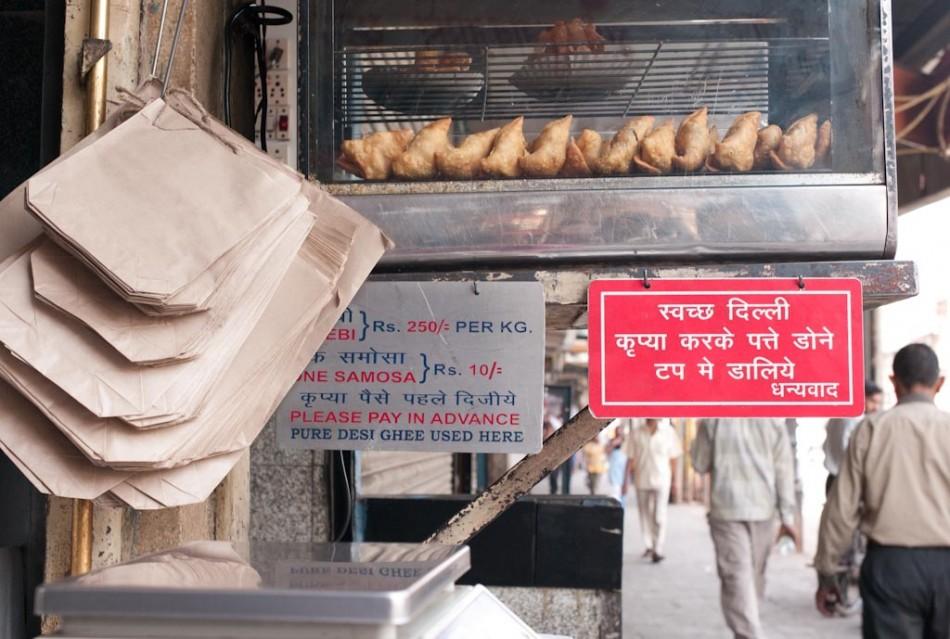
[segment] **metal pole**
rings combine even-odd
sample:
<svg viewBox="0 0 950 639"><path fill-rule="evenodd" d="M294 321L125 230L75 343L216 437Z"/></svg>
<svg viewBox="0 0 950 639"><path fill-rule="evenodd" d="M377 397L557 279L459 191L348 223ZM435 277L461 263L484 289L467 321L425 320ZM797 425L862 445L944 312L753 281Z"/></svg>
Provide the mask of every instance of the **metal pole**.
<svg viewBox="0 0 950 639"><path fill-rule="evenodd" d="M107 56L103 55L93 66L86 77L85 132L90 133L98 128L105 119L106 113L107 71ZM108 40L109 6L109 0L90 0L90 18L89 39Z"/></svg>
<svg viewBox="0 0 950 639"><path fill-rule="evenodd" d="M474 536L498 517L520 497L527 493L546 476L557 468L592 439L613 420L598 420L586 407L546 440L542 449L538 454L528 456L510 469L484 492L427 539L425 543L457 545L466 543Z"/></svg>
<svg viewBox="0 0 950 639"><path fill-rule="evenodd" d="M92 566L93 524L93 503L87 500L74 500L72 514L71 553L71 575L79 575L90 571ZM88 134L94 131L104 122L106 115L107 73L107 56L103 55L93 66L86 77L85 116L85 129ZM89 38L99 40L108 40L109 12L109 0L91 0Z"/></svg>
<svg viewBox="0 0 950 639"><path fill-rule="evenodd" d="M90 571L92 566L93 520L93 503L88 500L77 499L73 501L71 547L71 563L70 574L74 576L84 574Z"/></svg>

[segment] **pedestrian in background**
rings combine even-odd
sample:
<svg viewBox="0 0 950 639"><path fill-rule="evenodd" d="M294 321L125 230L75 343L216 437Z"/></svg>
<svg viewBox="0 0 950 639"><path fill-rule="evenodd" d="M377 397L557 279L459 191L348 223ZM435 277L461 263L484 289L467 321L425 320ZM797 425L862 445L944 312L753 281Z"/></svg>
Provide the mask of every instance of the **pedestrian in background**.
<svg viewBox="0 0 950 639"><path fill-rule="evenodd" d="M944 383L936 354L925 344L911 344L901 349L894 358L892 381L899 404L888 411L868 416L854 432L822 515L815 565L820 580L815 603L822 614L831 615L836 604L844 600L835 577L842 553L848 548L857 527L869 538L868 550L861 569L860 588L863 605L863 637L874 639L894 638L947 639L950 635L950 415L934 406L934 399Z"/></svg>
<svg viewBox="0 0 950 639"><path fill-rule="evenodd" d="M667 511L672 483L678 458L682 456L682 447L678 434L666 420L647 419L642 427L636 429L629 435L627 451L628 459L623 494L627 493L627 483L632 476L636 491L640 524L645 546L643 556L651 558L654 563L658 563L664 559L664 548L667 524Z"/></svg>
<svg viewBox="0 0 950 639"><path fill-rule="evenodd" d="M598 494L601 479L606 472L607 468L607 456L604 446L598 437L594 437L583 448L584 461L586 466L588 487L591 495Z"/></svg>
<svg viewBox="0 0 950 639"><path fill-rule="evenodd" d="M571 455L559 468L557 472L561 475L560 479L561 483L561 494L566 495L571 494L571 483L573 475L575 463L575 456Z"/></svg>
<svg viewBox="0 0 950 639"><path fill-rule="evenodd" d="M830 492L844 459L852 433L864 417L878 412L883 406L883 391L875 382L868 380L865 384L865 410L862 418L834 418L827 421L826 428L826 436L823 448L825 456L824 465L828 473L825 489L826 497ZM853 536L851 545L840 557L840 569L837 576L839 580L838 589L841 596L837 610L842 613L850 614L860 609L860 600L852 601L847 597L850 584L857 579L865 545L862 534L856 530Z"/></svg>
<svg viewBox="0 0 950 639"><path fill-rule="evenodd" d="M823 448L825 457L824 465L829 474L826 484L826 495L830 490L831 486L838 473L843 459L847 450L850 438L854 430L860 422L862 418L832 418L826 424L826 436ZM883 391L874 381L865 381L865 407L864 416L876 413L882 408L883 400Z"/></svg>
<svg viewBox="0 0 950 639"><path fill-rule="evenodd" d="M624 482L627 469L628 460L624 450L625 435L623 426L617 425L612 436L607 445L607 456L608 472L609 494L620 501L624 506Z"/></svg>
<svg viewBox="0 0 950 639"><path fill-rule="evenodd" d="M548 474L549 486L549 493L553 495L558 493L558 477L560 473L560 468L555 468ZM543 421L543 439L547 440L555 431L552 421L546 416Z"/></svg>
<svg viewBox="0 0 950 639"><path fill-rule="evenodd" d="M708 518L721 586L721 605L726 622L737 639L757 639L763 636L759 613L759 602L765 592L765 572L769 555L778 536L787 536L797 542L798 535L795 525L796 502L794 484L794 461L784 420L768 419L716 419L701 421L691 452L692 463L697 473L711 473L711 500Z"/></svg>

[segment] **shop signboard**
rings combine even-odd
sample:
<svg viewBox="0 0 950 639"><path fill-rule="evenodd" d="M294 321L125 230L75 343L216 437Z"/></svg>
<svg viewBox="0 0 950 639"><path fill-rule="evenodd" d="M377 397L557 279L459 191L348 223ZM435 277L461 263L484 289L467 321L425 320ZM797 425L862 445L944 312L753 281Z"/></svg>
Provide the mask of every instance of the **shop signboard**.
<svg viewBox="0 0 950 639"><path fill-rule="evenodd" d="M540 450L542 437L545 317L542 285L535 282L466 283L462 282L366 282L277 411L278 441L282 447L322 449L532 453Z"/></svg>
<svg viewBox="0 0 950 639"><path fill-rule="evenodd" d="M851 417L863 412L863 324L861 283L855 279L731 279L655 280L597 280L589 288L589 354L590 410L598 417Z"/></svg>

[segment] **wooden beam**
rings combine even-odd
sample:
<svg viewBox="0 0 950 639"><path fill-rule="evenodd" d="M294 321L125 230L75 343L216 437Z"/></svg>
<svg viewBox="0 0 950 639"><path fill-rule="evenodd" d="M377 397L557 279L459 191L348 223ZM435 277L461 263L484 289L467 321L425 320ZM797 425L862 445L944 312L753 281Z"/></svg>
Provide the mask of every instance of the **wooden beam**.
<svg viewBox="0 0 950 639"><path fill-rule="evenodd" d="M591 280L607 278L641 278L645 272L651 279L678 278L688 279L750 277L754 278L825 277L853 277L861 280L864 288L864 308L868 310L918 295L917 266L911 261L874 260L869 261L782 262L778 263L670 264L625 265L621 264L566 265L562 268L546 269L515 268L511 269L430 272L376 273L370 278L376 281L537 281L543 284L545 292L547 328L557 330L586 327L587 291Z"/></svg>
<svg viewBox="0 0 950 639"><path fill-rule="evenodd" d="M598 420L586 407L544 441L543 449L537 454L527 456L510 469L484 492L427 539L426 543L455 545L466 543L505 511L520 497L526 494L549 474L579 450L613 420Z"/></svg>

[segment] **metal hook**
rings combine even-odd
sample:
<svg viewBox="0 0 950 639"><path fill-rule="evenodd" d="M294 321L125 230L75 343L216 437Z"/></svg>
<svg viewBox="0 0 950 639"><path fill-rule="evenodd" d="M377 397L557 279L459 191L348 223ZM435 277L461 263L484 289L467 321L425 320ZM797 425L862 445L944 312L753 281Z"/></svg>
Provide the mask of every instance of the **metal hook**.
<svg viewBox="0 0 950 639"><path fill-rule="evenodd" d="M182 0L179 11L178 19L172 41L167 64L162 82L162 87L161 96L163 99L168 87L168 83L176 52L180 36L181 29L188 0Z"/></svg>
<svg viewBox="0 0 950 639"><path fill-rule="evenodd" d="M800 290L804 290L806 286L805 283L804 277L800 274L798 277L797 283L798 287Z"/></svg>
<svg viewBox="0 0 950 639"><path fill-rule="evenodd" d="M157 79L157 72L162 42L163 38L169 0L164 0L160 20L154 53L152 63L150 76Z"/></svg>
<svg viewBox="0 0 950 639"><path fill-rule="evenodd" d="M480 295L480 292L478 288L478 281L473 281L473 291L475 295Z"/></svg>
<svg viewBox="0 0 950 639"><path fill-rule="evenodd" d="M649 279L647 273L646 269L644 269L642 273L642 281L644 288L649 289L653 286Z"/></svg>

